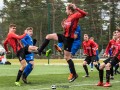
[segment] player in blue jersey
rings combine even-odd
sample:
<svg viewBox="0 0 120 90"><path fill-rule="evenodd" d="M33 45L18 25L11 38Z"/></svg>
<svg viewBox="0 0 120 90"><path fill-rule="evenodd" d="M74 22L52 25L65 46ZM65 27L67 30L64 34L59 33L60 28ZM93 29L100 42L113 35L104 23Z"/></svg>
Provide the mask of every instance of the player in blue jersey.
<svg viewBox="0 0 120 90"><path fill-rule="evenodd" d="M26 62L27 62L27 66L25 68L23 72L22 78L23 82L27 84L27 78L29 74L30 74L33 69L34 65L34 53L29 53L31 54L27 54L25 58ZM26 28L27 35L21 40L25 48L25 46L27 46L31 45L32 46L36 44L36 40L35 39L33 40L31 36L33 35L33 28L31 27L27 27L29 28Z"/></svg>
<svg viewBox="0 0 120 90"><path fill-rule="evenodd" d="M74 34L74 40L72 45L71 52L71 53L73 57L80 48L81 44L81 29L80 25L78 25ZM62 49L63 43L58 43L58 45L54 44L56 45L54 45L56 50L60 52L62 52ZM68 78L69 81L72 76L73 76L72 73L70 73L69 77ZM70 72L72 71L70 69Z"/></svg>

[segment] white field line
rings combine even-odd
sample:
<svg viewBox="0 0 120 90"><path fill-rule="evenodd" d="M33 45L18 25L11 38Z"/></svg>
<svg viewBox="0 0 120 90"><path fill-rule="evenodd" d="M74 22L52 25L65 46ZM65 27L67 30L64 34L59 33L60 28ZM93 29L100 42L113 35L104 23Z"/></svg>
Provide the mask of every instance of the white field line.
<svg viewBox="0 0 120 90"><path fill-rule="evenodd" d="M52 88L42 88L40 89L28 89L31 90L50 90Z"/></svg>
<svg viewBox="0 0 120 90"><path fill-rule="evenodd" d="M69 90L69 87L74 87L87 86L95 86L97 84L78 84L74 85L69 85L71 86L67 85L60 85L56 86L56 90L58 88L66 88L66 86ZM40 88L38 89L28 89L31 90L51 90L53 88ZM113 81L115 82L110 82L113 83L120 83L120 81Z"/></svg>
<svg viewBox="0 0 120 90"><path fill-rule="evenodd" d="M61 63L56 63L52 64L43 64L47 66L48 65L61 66L62 65L67 66L69 64L65 63L67 64ZM82 63L75 63L75 65L82 65ZM42 63L41 65L43 65Z"/></svg>
<svg viewBox="0 0 120 90"><path fill-rule="evenodd" d="M80 86L93 86L97 84L79 84L77 85L72 85L68 87ZM120 81L113 81L115 82L110 82L113 83L120 83Z"/></svg>

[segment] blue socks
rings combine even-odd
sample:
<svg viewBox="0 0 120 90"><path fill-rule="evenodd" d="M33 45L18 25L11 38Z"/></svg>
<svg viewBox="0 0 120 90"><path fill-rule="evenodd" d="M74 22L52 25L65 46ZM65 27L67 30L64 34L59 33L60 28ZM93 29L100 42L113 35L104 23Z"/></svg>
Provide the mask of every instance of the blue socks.
<svg viewBox="0 0 120 90"><path fill-rule="evenodd" d="M92 69L93 67L93 63L92 61L90 65L91 67Z"/></svg>
<svg viewBox="0 0 120 90"><path fill-rule="evenodd" d="M24 74L26 79L27 77L31 72L33 70L32 66L34 66L30 63L28 63L28 64L24 70L23 74L23 76Z"/></svg>

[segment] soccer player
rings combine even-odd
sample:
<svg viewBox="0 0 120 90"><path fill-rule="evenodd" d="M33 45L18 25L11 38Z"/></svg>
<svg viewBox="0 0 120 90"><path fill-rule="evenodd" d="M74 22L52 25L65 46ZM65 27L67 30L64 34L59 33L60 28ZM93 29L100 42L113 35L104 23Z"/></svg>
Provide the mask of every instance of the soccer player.
<svg viewBox="0 0 120 90"><path fill-rule="evenodd" d="M28 83L27 80L28 75L30 74L33 69L34 65L34 53L29 53L31 54L27 54L25 57L26 63L27 61L27 66L25 68L23 72L22 78L23 82L27 84ZM33 33L33 28L32 27L28 27L27 29L26 27L27 35L21 40L24 46L25 47L29 45L33 46L33 43L35 45L36 42L34 38L34 43L32 37Z"/></svg>
<svg viewBox="0 0 120 90"><path fill-rule="evenodd" d="M80 48L81 42L81 30L80 25L78 25L74 34L74 40L72 45L71 52L71 53L73 57ZM58 43L58 45L54 44L56 45L54 45L57 51L61 52L62 50L63 43ZM72 76L72 73L69 75L68 80L70 80ZM69 71L71 72L71 70Z"/></svg>
<svg viewBox="0 0 120 90"><path fill-rule="evenodd" d="M83 54L87 56L86 57L84 61L83 62L83 67L86 73L87 74L83 77L89 77L89 71L88 73L87 63L89 65L92 61L97 70L99 70L99 68L96 61L96 51L98 47L97 47L96 43L92 40L90 40L88 34L84 34L83 48L83 52L84 50Z"/></svg>
<svg viewBox="0 0 120 90"><path fill-rule="evenodd" d="M75 4L69 3L66 7L66 12L68 16L66 20L62 23L64 23L63 27L64 29L64 34L55 34L57 33L49 34L47 35L45 40L39 50L39 53L41 53L45 47L49 44L50 40L57 40L59 42L63 42L64 44L64 57L68 63L70 69L72 73L72 77L69 81L69 82L73 82L78 76L76 73L76 72L73 61L72 62L71 56L71 52L70 54L71 50L72 44L74 40L74 34L77 27L77 25L80 17L81 18L82 18L88 14L84 11L76 7Z"/></svg>
<svg viewBox="0 0 120 90"><path fill-rule="evenodd" d="M5 41L4 42L4 47L6 51L6 53L10 53L10 51L8 49L7 44L9 44L12 48L14 52L17 56L18 57L21 64L21 66L18 72L16 80L15 85L20 86L20 85L19 81L23 71L26 66L25 55L26 55L33 51L37 51L38 47L34 46L29 46L23 47L20 41L20 40L26 36L26 32L22 35L20 36L16 34L16 25L14 24L10 24L9 27L9 32L7 36Z"/></svg>
<svg viewBox="0 0 120 90"><path fill-rule="evenodd" d="M93 37L90 37L90 40L93 40L96 44L97 47L96 52L96 60L98 64L98 66L100 66L99 59L99 53L98 48L98 44L95 42ZM91 64L91 71L93 71L93 62L91 62L90 66Z"/></svg>
<svg viewBox="0 0 120 90"><path fill-rule="evenodd" d="M117 73L120 74L119 70L118 72L119 64L119 63L115 65L114 75L115 74L116 76ZM120 29L120 27L119 29L118 27L116 32L118 32Z"/></svg>
<svg viewBox="0 0 120 90"><path fill-rule="evenodd" d="M117 39L117 35L115 34L119 31L114 31L113 34L113 39L111 41L111 46L108 47L105 52L107 52L108 53L110 58L109 57L107 61L105 61L105 64L107 64L107 63L113 56L114 48L112 48L116 46L115 45ZM111 67L110 72L110 79L113 80L114 78L114 74L113 67ZM118 65L115 65L115 69L116 67ZM110 43L109 44L110 46ZM108 52L108 50L109 50L109 51Z"/></svg>
<svg viewBox="0 0 120 90"><path fill-rule="evenodd" d="M117 50L118 44L118 42L116 45L117 39L118 41L118 36L120 36L120 32L116 32L118 33L114 33L113 38L114 39L110 40L105 51L104 56L108 56L109 50L112 49L112 54L108 59L104 60L102 64L100 65L99 70L99 77L100 81L98 82L97 86L103 86L108 87L112 85L109 83L110 79L109 81L110 77L110 72L112 74L110 70L110 68L114 66L113 63L115 64L117 60L116 56L115 56L118 49ZM102 70L106 67L107 67L106 72L106 83L104 86L103 82L103 79L104 71ZM108 69L108 64L110 66Z"/></svg>
<svg viewBox="0 0 120 90"><path fill-rule="evenodd" d="M106 82L103 86L103 78L101 78L101 81L96 85L100 86L109 87L111 86L110 81L110 68L114 66L118 63L120 64L120 38L116 40L115 47L114 46L115 50L113 53L113 58L111 59L110 60L106 65L105 67L106 69Z"/></svg>

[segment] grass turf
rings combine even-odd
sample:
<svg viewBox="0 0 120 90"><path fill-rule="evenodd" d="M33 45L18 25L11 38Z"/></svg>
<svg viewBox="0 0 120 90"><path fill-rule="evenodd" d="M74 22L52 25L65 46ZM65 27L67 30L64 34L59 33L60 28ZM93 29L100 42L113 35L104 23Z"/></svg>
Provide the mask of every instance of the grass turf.
<svg viewBox="0 0 120 90"><path fill-rule="evenodd" d="M16 60L8 60L12 62L12 65L0 65L0 90L49 90L51 89L51 85L56 85L57 90L96 90L94 89L99 90L103 89L104 90L108 90L106 89L112 90L114 89L119 90L120 86L120 78L119 80L120 75L116 75L115 78L115 80L111 80L112 86L112 87L107 88L103 87L99 87L95 85L98 81L98 72L94 67L94 71L92 73L89 68L90 76L89 78L84 78L81 76L85 75L84 71L81 64L79 64L83 61L77 60L74 61L75 63L76 70L79 76L74 82L70 83L69 83L67 79L69 72L68 67L67 65L63 65L61 64L66 64L65 61L55 60L50 61L50 65L47 65L47 60L36 60L35 63L36 64L33 71L32 72L28 78L28 81L32 83L27 85L22 82L22 80L20 81L22 85L19 87L14 85L15 79L16 79L16 75L20 66L18 61ZM59 64L61 65L58 65Z"/></svg>

